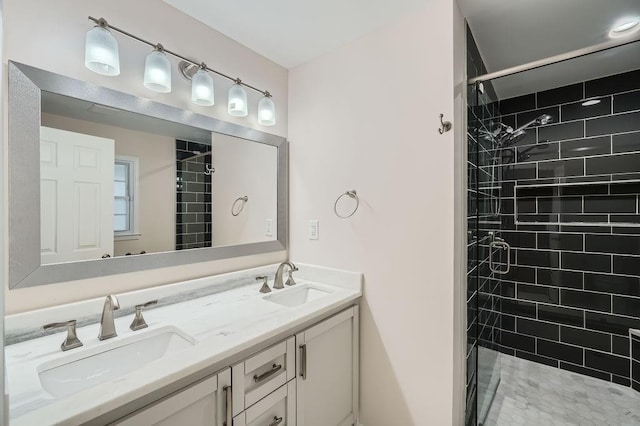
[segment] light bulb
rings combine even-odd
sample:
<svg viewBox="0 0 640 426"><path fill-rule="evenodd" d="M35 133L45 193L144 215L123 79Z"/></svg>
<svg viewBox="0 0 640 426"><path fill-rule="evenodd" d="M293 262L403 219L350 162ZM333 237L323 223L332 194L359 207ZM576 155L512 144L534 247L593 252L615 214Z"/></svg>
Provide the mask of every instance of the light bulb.
<svg viewBox="0 0 640 426"><path fill-rule="evenodd" d="M617 38L626 37L640 30L640 17L635 17L633 18L626 18L619 20L617 24L613 27L609 33L609 38Z"/></svg>
<svg viewBox="0 0 640 426"><path fill-rule="evenodd" d="M116 76L120 74L119 57L118 45L116 40L107 28L99 25L87 32L85 46L85 66L89 69L99 74L110 76Z"/></svg>
<svg viewBox="0 0 640 426"><path fill-rule="evenodd" d="M206 106L210 106L214 105L214 90L213 79L205 69L204 70L204 65L192 76L192 102L199 105Z"/></svg>
<svg viewBox="0 0 640 426"><path fill-rule="evenodd" d="M265 96L259 101L258 106L258 121L260 125L267 126L272 126L276 124L275 115L275 105L272 99L270 94L267 92Z"/></svg>
<svg viewBox="0 0 640 426"><path fill-rule="evenodd" d="M244 88L240 85L240 80L236 80L236 84L235 84L229 89L228 98L228 113L233 116L243 117L248 115L247 98L247 94Z"/></svg>
<svg viewBox="0 0 640 426"><path fill-rule="evenodd" d="M162 46L158 45L155 50L148 54L145 60L144 83L145 87L151 90L162 93L167 93L171 91L171 66L170 62L162 50Z"/></svg>

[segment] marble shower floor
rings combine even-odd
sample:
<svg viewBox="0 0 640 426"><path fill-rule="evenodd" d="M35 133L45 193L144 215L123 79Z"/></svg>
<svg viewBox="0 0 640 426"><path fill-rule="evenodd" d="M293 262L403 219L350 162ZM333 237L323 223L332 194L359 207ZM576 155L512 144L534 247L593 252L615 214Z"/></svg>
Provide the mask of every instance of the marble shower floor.
<svg viewBox="0 0 640 426"><path fill-rule="evenodd" d="M595 425L628 426L640 426L640 394L630 388L513 357L501 354L501 381L493 404L486 419L485 426L509 426L522 425L531 426L562 425L591 426Z"/></svg>

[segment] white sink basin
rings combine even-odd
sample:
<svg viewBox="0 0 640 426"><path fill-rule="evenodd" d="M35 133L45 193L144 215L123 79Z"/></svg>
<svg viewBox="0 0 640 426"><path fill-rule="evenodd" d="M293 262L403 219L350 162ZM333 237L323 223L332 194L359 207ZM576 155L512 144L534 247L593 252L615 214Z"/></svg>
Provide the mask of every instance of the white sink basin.
<svg viewBox="0 0 640 426"><path fill-rule="evenodd" d="M284 290L279 290L264 297L265 300L285 306L290 307L295 307L330 294L330 291L306 285L294 287Z"/></svg>
<svg viewBox="0 0 640 426"><path fill-rule="evenodd" d="M176 328L172 327L164 327L134 335L122 340L110 342L105 342L87 350L75 353L69 352L67 356L42 364L37 369L41 385L45 391L55 397L62 397L71 395L104 382L120 377L145 366L149 363L185 349L194 345L195 341Z"/></svg>

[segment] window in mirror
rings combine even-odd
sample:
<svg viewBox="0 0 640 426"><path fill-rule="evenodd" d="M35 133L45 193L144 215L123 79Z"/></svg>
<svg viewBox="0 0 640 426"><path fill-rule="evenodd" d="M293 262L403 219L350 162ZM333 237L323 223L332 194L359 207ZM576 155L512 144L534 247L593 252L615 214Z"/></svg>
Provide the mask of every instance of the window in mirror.
<svg viewBox="0 0 640 426"><path fill-rule="evenodd" d="M137 221L138 180L138 158L134 157L116 155L114 167L114 234L117 239L125 239L121 237L127 237L134 238L139 236L138 230Z"/></svg>

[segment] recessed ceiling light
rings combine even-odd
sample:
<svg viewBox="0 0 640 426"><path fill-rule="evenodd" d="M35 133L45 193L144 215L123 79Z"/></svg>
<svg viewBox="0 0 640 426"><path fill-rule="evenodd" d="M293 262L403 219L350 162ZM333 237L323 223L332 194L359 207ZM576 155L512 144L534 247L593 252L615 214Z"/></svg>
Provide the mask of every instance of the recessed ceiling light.
<svg viewBox="0 0 640 426"><path fill-rule="evenodd" d="M588 100L582 103L581 105L587 107L585 106L590 106L595 105L601 103L601 100L599 99L590 99L592 100Z"/></svg>
<svg viewBox="0 0 640 426"><path fill-rule="evenodd" d="M613 38L620 37L624 37L629 35L639 30L640 30L640 18L631 18L622 20L611 29L609 36Z"/></svg>

